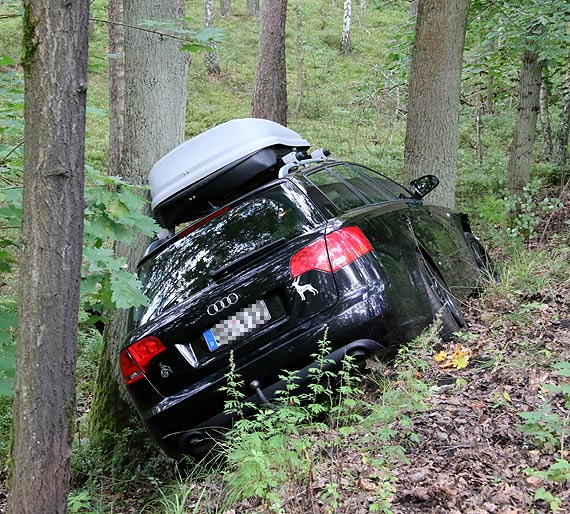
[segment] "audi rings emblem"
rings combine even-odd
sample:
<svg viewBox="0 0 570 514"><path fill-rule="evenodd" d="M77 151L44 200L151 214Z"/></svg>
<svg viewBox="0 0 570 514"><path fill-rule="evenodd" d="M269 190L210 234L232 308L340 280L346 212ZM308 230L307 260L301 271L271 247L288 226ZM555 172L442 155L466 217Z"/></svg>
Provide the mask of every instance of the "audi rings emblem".
<svg viewBox="0 0 570 514"><path fill-rule="evenodd" d="M232 293L227 296L223 298L218 300L214 303L208 306L207 313L212 316L237 303L239 298L236 293Z"/></svg>

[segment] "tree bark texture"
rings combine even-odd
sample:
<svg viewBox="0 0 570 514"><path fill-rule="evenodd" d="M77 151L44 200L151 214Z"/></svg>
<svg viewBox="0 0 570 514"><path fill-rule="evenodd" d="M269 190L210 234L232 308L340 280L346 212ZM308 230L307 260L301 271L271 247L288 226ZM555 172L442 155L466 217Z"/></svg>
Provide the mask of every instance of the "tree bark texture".
<svg viewBox="0 0 570 514"><path fill-rule="evenodd" d="M125 27L125 78L126 88L124 122L124 144L119 172L120 176L134 184L147 184L148 173L155 162L184 140L186 101L187 56L178 49L180 44L177 40L128 27L137 25L146 20L172 20L184 17L184 5L182 0L164 0L160 2L149 0L124 0ZM128 314L126 310L116 310L111 313L105 330L102 354L90 416L90 432L92 438L98 438L103 446L113 444L113 433L125 426L130 411L120 397L125 394L120 376L118 356L127 332ZM132 245L126 245L118 241L115 245L115 255L125 257L130 272L136 271L136 266L149 242L147 237L141 234L134 234ZM110 437L100 437L106 433Z"/></svg>
<svg viewBox="0 0 570 514"><path fill-rule="evenodd" d="M110 175L117 175L123 146L123 117L125 97L124 58L124 17L123 0L109 0L108 11L109 27L108 31L109 39L109 69L108 73L109 79L109 136L108 167Z"/></svg>
<svg viewBox="0 0 570 514"><path fill-rule="evenodd" d="M260 32L256 73L252 104L252 117L268 119L283 125L287 125L287 110L288 106L287 95L285 40L285 32L287 8L287 0L265 0L261 13L260 26Z"/></svg>
<svg viewBox="0 0 570 514"><path fill-rule="evenodd" d="M549 101L548 86L544 80L542 80L540 88L539 100L540 108L540 115L543 143L542 160L546 162L550 161L552 157L553 147L552 131L549 110Z"/></svg>
<svg viewBox="0 0 570 514"><path fill-rule="evenodd" d="M260 5L259 0L247 0L247 9L248 13L256 18L258 18L260 13Z"/></svg>
<svg viewBox="0 0 570 514"><path fill-rule="evenodd" d="M20 260L19 315L17 362L13 416L14 439L12 453L13 466L8 507L9 514L66 513L69 485L69 469L75 410L75 371L84 203L84 147L87 80L87 35L89 12L89 0L66 2L52 0L26 0L24 4L23 64L25 73L24 188L23 204L22 251Z"/></svg>
<svg viewBox="0 0 570 514"><path fill-rule="evenodd" d="M558 166L565 166L567 162L568 148L570 132L570 51L566 61L568 61L564 84L564 90L560 110L560 120L555 139L553 151L554 163Z"/></svg>
<svg viewBox="0 0 570 514"><path fill-rule="evenodd" d="M221 70L220 69L216 43L212 41L207 44L209 51L204 52L204 63L208 72L212 74L219 74ZM214 25L214 0L204 0L204 24L205 28L212 28Z"/></svg>
<svg viewBox="0 0 570 514"><path fill-rule="evenodd" d="M340 49L342 54L346 55L350 52L351 48L350 41L350 29L352 14L352 4L351 0L344 0L343 17L343 27L341 39Z"/></svg>
<svg viewBox="0 0 570 514"><path fill-rule="evenodd" d="M440 185L428 198L431 203L453 208L455 201L455 192L457 172L460 82L469 0L453 0L449 2L441 2L437 0L419 0L409 84L408 112L405 141L404 162L404 177L408 181L425 174L434 174L440 178Z"/></svg>
<svg viewBox="0 0 570 514"><path fill-rule="evenodd" d="M409 9L409 13L411 17L413 17L417 16L419 0L410 0Z"/></svg>
<svg viewBox="0 0 570 514"><path fill-rule="evenodd" d="M532 155L534 146L537 120L539 109L539 101L541 78L541 64L538 59L538 54L530 49L525 49L523 56L519 82L518 102L516 116L513 139L509 156L507 179L508 190L515 195L522 195L523 189L528 183L530 179L530 173L533 160Z"/></svg>
<svg viewBox="0 0 570 514"><path fill-rule="evenodd" d="M220 14L225 17L231 15L231 0L220 0Z"/></svg>

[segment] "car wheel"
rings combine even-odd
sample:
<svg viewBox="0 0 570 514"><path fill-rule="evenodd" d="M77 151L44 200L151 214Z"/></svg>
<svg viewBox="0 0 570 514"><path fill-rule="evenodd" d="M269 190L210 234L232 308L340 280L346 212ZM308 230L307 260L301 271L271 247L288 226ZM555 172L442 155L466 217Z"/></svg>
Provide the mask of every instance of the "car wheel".
<svg viewBox="0 0 570 514"><path fill-rule="evenodd" d="M466 327L467 324L460 310L457 300L451 292L440 275L422 256L418 254L420 269L434 317L439 315L441 319L440 335L443 340L448 341L452 339L455 332L457 332Z"/></svg>
<svg viewBox="0 0 570 514"><path fill-rule="evenodd" d="M493 281L496 282L500 280L500 276L493 261L479 240L470 232L465 232L464 235L468 246L471 251L480 273L481 286Z"/></svg>

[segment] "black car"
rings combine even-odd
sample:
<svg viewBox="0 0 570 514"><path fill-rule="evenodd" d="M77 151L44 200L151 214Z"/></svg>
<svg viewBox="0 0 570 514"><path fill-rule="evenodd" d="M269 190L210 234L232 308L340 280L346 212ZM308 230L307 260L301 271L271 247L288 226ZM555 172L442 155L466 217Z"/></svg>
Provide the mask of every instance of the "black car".
<svg viewBox="0 0 570 514"><path fill-rule="evenodd" d="M412 182L411 191L373 170L351 162L326 161L289 164L296 171L275 179L218 208L152 247L139 265L139 275L151 303L133 312L133 329L120 356L121 369L129 392L146 427L163 451L175 457L188 453L218 429L232 424L229 416L224 413L224 387L231 351L237 371L249 391L247 401L258 403L273 396L283 385L278 378L284 369L299 371L306 378L325 330L332 347L330 358L339 363L346 353L361 359L373 354L382 357L419 334L441 312L443 339L465 325L458 303L478 288L491 266L485 250L472 234L466 215L423 203L422 198L439 183L431 174Z"/></svg>

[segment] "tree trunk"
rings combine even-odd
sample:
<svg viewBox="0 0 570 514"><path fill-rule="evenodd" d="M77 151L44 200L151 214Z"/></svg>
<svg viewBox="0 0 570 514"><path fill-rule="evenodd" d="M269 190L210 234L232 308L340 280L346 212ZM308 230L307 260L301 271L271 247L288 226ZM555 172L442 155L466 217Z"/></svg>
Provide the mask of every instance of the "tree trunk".
<svg viewBox="0 0 570 514"><path fill-rule="evenodd" d="M285 126L287 122L287 110L288 106L287 99L286 64L285 45L285 31L287 8L287 0L265 0L261 13L257 68L252 103L252 117L272 120Z"/></svg>
<svg viewBox="0 0 570 514"><path fill-rule="evenodd" d="M440 2L436 0L420 0L419 4L411 65L409 88L408 113L405 141L404 164L404 176L408 181L421 175L430 173L438 176L441 182L439 187L429 195L429 202L453 208L455 201L455 192L457 172L460 82L463 52L469 0L454 0L450 2Z"/></svg>
<svg viewBox="0 0 570 514"><path fill-rule="evenodd" d="M301 0L296 0L295 8L296 28L297 32L296 51L296 64L297 86L297 95L295 111L297 114L301 112L302 102L304 91L304 46L305 44L303 36L303 18L302 13Z"/></svg>
<svg viewBox="0 0 570 514"><path fill-rule="evenodd" d="M478 105L476 111L476 151L477 161L479 165L483 164L484 151L483 144L483 117L484 109L483 98L479 94L479 100Z"/></svg>
<svg viewBox="0 0 570 514"><path fill-rule="evenodd" d="M123 0L109 0L108 8L109 30L109 81L109 136L108 167L110 175L117 175L119 167L123 145L123 116L125 101L124 54L124 17Z"/></svg>
<svg viewBox="0 0 570 514"><path fill-rule="evenodd" d="M247 9L248 13L258 19L260 11L260 7L259 0L247 0Z"/></svg>
<svg viewBox="0 0 570 514"><path fill-rule="evenodd" d="M350 28L352 12L352 7L351 0L344 0L343 28L342 32L340 48L342 54L347 55L351 51L350 42Z"/></svg>
<svg viewBox="0 0 570 514"><path fill-rule="evenodd" d="M225 17L231 15L231 0L220 0L220 14ZM213 17L213 0L212 1L212 19Z"/></svg>
<svg viewBox="0 0 570 514"><path fill-rule="evenodd" d="M89 1L64 2L52 0L24 1L22 64L25 74L24 181L22 243L19 284L19 320L13 422L14 436L12 454L13 467L8 507L9 514L66 513L69 487L69 470L75 411L75 372L84 204L83 187L84 182L85 114L87 83L87 36L89 13Z"/></svg>
<svg viewBox="0 0 570 514"><path fill-rule="evenodd" d="M548 87L545 80L542 80L540 87L539 101L540 107L540 115L543 143L542 160L549 163L552 157L553 147L552 133L549 110L549 102Z"/></svg>
<svg viewBox="0 0 570 514"><path fill-rule="evenodd" d="M418 12L418 8L419 0L410 0L409 11L410 16L412 17L416 17Z"/></svg>
<svg viewBox="0 0 570 514"><path fill-rule="evenodd" d="M564 89L560 111L560 120L558 129L556 135L554 148L553 152L554 162L557 166L565 166L567 162L568 148L570 129L570 55L567 56L568 62L565 76Z"/></svg>
<svg viewBox="0 0 570 514"><path fill-rule="evenodd" d="M509 191L516 195L522 195L524 187L529 183L532 163L532 155L534 146L537 120L539 108L539 98L541 79L541 64L538 59L538 53L528 49L524 51L520 76L517 111L513 139L509 157L507 183Z"/></svg>
<svg viewBox="0 0 570 514"><path fill-rule="evenodd" d="M207 45L210 49L204 53L204 63L208 72L212 74L220 74L220 69L216 43L214 41L210 41ZM214 0L204 0L204 6L205 10L204 15L204 24L205 28L212 28L214 25Z"/></svg>
<svg viewBox="0 0 570 514"><path fill-rule="evenodd" d="M182 141L184 137L186 98L187 57L179 49L179 42L170 38L127 27L125 31L125 72L126 90L124 120L124 145L120 167L118 174L131 183L146 185L148 173L155 162ZM112 449L114 442L113 434L125 427L131 412L121 397L124 392L118 364L118 355L127 332L128 311L118 310L111 313L104 334L104 342L90 416L90 434L103 448ZM184 17L184 5L182 0L164 0L160 2L149 0L124 0L125 25L136 26L145 20L171 20ZM133 243L128 246L118 241L115 246L116 255L125 257L130 271L135 271L137 263L149 242L147 237L141 234L134 234Z"/></svg>

